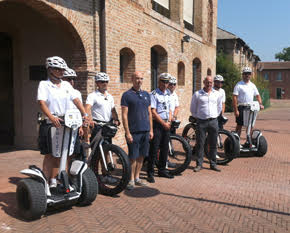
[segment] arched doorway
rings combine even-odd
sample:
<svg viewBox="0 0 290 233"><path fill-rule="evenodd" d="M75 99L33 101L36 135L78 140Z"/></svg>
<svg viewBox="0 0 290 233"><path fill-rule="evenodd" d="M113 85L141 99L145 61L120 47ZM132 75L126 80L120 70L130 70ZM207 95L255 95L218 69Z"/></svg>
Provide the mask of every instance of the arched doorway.
<svg viewBox="0 0 290 233"><path fill-rule="evenodd" d="M153 90L157 88L158 80L158 76L162 73L167 72L168 61L167 52L164 48L158 45L156 45L151 48L151 90Z"/></svg>
<svg viewBox="0 0 290 233"><path fill-rule="evenodd" d="M123 83L130 83L132 74L135 72L135 55L133 51L129 48L125 47L127 48L122 48L120 51L120 82Z"/></svg>
<svg viewBox="0 0 290 233"><path fill-rule="evenodd" d="M6 35L10 38L12 55L1 53L5 60L10 62L11 66L10 85L12 89L11 97L14 101L10 104L11 108L10 129L9 131L13 138L12 143L16 146L22 148L37 148L37 113L39 110L36 98L39 81L46 78L45 69L44 65L46 57L56 55L64 58L67 62L69 66L80 71L87 71L86 54L80 37L70 22L56 10L49 6L43 2L39 1L35 5L35 1L16 1L4 1L0 2L0 31L1 35ZM5 82L1 75L0 80L0 87ZM13 17L14 15L22 17ZM4 89L8 91L9 87Z"/></svg>
<svg viewBox="0 0 290 233"><path fill-rule="evenodd" d="M4 110L0 116L0 145L13 145L14 135L14 121L13 123L14 116L13 111L14 113L13 107L14 103L13 92L13 67L12 60L13 62L12 53L13 55L12 41L11 37L7 34L0 32L0 83L1 81L0 90L0 105L2 110Z"/></svg>
<svg viewBox="0 0 290 233"><path fill-rule="evenodd" d="M201 62L199 58L195 58L192 63L192 67L193 71L192 69L193 78L192 85L193 85L192 88L192 93L193 93L201 88Z"/></svg>

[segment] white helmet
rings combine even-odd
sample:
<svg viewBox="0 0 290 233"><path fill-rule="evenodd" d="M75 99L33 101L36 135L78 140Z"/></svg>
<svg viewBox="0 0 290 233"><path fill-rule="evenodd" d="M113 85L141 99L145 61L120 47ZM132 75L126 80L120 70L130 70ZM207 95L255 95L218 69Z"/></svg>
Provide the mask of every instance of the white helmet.
<svg viewBox="0 0 290 233"><path fill-rule="evenodd" d="M71 77L76 78L77 76L75 71L74 70L67 67L64 72L63 77Z"/></svg>
<svg viewBox="0 0 290 233"><path fill-rule="evenodd" d="M169 73L161 73L159 77L159 79L165 81L169 81L171 76Z"/></svg>
<svg viewBox="0 0 290 233"><path fill-rule="evenodd" d="M68 67L65 61L65 60L60 57L56 56L52 56L54 57L48 57L46 60L46 67L47 69L51 67L52 68L66 69Z"/></svg>
<svg viewBox="0 0 290 233"><path fill-rule="evenodd" d="M96 74L95 79L96 83L98 81L109 81L110 80L108 74L107 74L103 72L100 72Z"/></svg>
<svg viewBox="0 0 290 233"><path fill-rule="evenodd" d="M223 76L219 75L217 75L214 77L214 81L218 81L223 82L224 81Z"/></svg>
<svg viewBox="0 0 290 233"><path fill-rule="evenodd" d="M169 79L169 84L176 84L177 83L177 79L173 76L171 75Z"/></svg>
<svg viewBox="0 0 290 233"><path fill-rule="evenodd" d="M249 67L244 67L242 71L242 73L252 73L252 69Z"/></svg>

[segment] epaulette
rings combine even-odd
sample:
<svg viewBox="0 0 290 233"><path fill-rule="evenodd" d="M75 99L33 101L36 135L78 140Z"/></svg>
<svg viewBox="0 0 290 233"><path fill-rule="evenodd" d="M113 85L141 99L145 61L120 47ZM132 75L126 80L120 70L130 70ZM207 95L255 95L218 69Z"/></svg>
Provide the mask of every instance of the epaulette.
<svg viewBox="0 0 290 233"><path fill-rule="evenodd" d="M156 90L154 90L150 93L153 95L156 95Z"/></svg>

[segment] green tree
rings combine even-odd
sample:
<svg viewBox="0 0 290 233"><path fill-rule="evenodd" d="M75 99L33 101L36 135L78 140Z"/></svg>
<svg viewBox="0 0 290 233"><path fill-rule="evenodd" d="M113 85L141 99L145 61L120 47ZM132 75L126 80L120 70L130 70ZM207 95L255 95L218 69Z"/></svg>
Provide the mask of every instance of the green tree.
<svg viewBox="0 0 290 233"><path fill-rule="evenodd" d="M241 80L241 72L237 65L236 65L222 52L217 54L216 65L216 73L222 75L224 78L224 83L223 87L225 91L226 95L226 111L229 112L233 111L232 106L232 95L235 84Z"/></svg>
<svg viewBox="0 0 290 233"><path fill-rule="evenodd" d="M278 59L280 61L290 61L290 47L286 48L285 48L282 50L283 51L276 54L275 55L275 59Z"/></svg>

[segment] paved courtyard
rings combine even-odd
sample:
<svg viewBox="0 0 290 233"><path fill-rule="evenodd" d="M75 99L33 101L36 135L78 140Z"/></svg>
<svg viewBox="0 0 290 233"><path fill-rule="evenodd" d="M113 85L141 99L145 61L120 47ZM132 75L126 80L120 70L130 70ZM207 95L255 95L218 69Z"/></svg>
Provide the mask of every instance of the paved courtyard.
<svg viewBox="0 0 290 233"><path fill-rule="evenodd" d="M235 159L226 166L220 166L223 172L217 173L208 169L204 169L198 173L194 173L192 169L195 163L191 163L190 167L181 175L172 180L161 178L156 178L156 183L144 188L137 188L131 191L125 191L115 198L99 195L93 205L86 207L73 207L68 210L50 213L38 220L33 222L22 221L17 214L15 196L16 184L22 176L19 171L31 164L41 165L41 157L37 151L13 151L0 154L0 232L250 232L290 232L290 105L290 101L282 100L273 100L271 108L261 112L255 127L262 130L268 142L268 152L263 158L246 156ZM230 119L225 128L231 130L234 125L233 115L228 115ZM206 163L205 168L210 167Z"/></svg>

